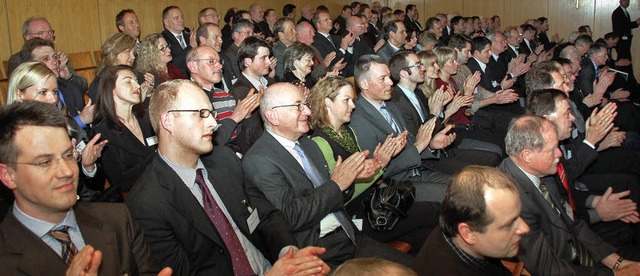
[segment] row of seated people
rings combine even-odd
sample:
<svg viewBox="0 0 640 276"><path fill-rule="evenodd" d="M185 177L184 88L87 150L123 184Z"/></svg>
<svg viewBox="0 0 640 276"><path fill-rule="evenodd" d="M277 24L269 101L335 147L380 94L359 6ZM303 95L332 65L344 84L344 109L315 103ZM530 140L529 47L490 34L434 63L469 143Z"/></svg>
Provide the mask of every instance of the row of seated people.
<svg viewBox="0 0 640 276"><path fill-rule="evenodd" d="M386 179L412 180L416 188L416 203L412 208L422 215L426 213L434 215L422 221L406 221L406 229L399 225L387 233L367 232L366 222L363 232L383 241L391 239L405 239L418 249L429 231L418 227L434 228L439 208L427 201L442 202L451 175L470 163L486 162L495 166L501 152L490 142L473 139L486 136L475 134L487 131L499 136L494 128L485 128L454 121L465 127L456 129L456 134L449 133L453 127L444 125L456 115L462 121L467 115L458 111L476 101L473 93L478 83L485 81L483 68L464 80L464 91L457 91L453 77L459 68L457 54L465 49L442 47L421 55L432 60L425 63L412 51L402 51L393 55L388 63L379 56L365 55L357 60L354 66L355 81L361 93L356 101L354 88L341 77L329 76L308 90L302 85L304 93L283 84L274 84L270 97L269 88L264 92L259 91L275 63L269 61L270 45L257 37L249 37L240 44L237 60L246 83L240 79L233 84L226 101L238 101L238 107L244 108L239 120L246 119L239 124L224 120L219 128L214 123L216 144L234 146L233 141L245 139L248 147L243 150L240 143L235 145L234 152L244 154L243 165L251 174L245 176L247 183L246 191L255 202L265 197L278 209L282 211L298 242L304 245L322 245L329 249L345 244L345 239L353 241L355 247L344 250L352 254L344 256L339 250L329 252L322 257L330 266L334 266L353 256L366 256L372 249L361 252L363 236L345 221L346 216L334 208L341 208L344 202L370 192L374 188L371 181L365 181L377 174ZM96 104L96 125L91 131L109 137L96 145L98 134L87 144L89 158L83 161L83 170L99 160L108 177L134 168L127 177L132 186L153 162L155 145L163 139L144 134L143 125L154 126L153 112L145 111L154 105L145 106L146 94L155 94L137 84L138 77L130 67L110 66L99 82ZM191 78L204 88L208 99L205 103L215 103L214 84L223 81L224 63L215 48L203 46L191 50L185 57ZM305 163L305 155L286 142L298 141L303 152L308 150L317 155L317 150L309 148L304 136L309 132L307 121L312 114L327 114L325 118L311 118L316 142L329 141L324 153L310 160L325 159L327 173L332 172L331 179L341 191L337 191L334 185L321 185L323 176L308 167L323 167L322 164ZM16 89L9 90L11 102L43 99L51 104L60 105L54 73L43 70L49 78L43 78L42 89L30 95L23 91L32 86L19 84L25 73L12 75ZM504 36L500 33L489 33L488 38L460 39L476 62L488 59L492 51L506 48ZM597 136L585 133L587 144L596 145L612 133L616 141L600 146L604 149L621 144L625 134L606 127ZM296 160L303 174L298 176L283 168L282 160L273 160L280 149L288 151ZM312 70L309 48L301 46L285 49L285 56L294 56L293 49L303 53L293 64L307 61L307 66L290 66L303 72ZM146 161L135 161L130 148L134 142L152 148L151 155L145 155ZM166 113L198 113L201 118L210 118L212 109L170 109ZM593 115L602 117L607 113L611 120L606 126L613 126L615 104L609 104ZM455 141L457 133L470 135L470 141L445 150ZM351 195L349 190L356 177L363 180L359 194ZM633 174L638 172L637 167L632 166L616 166L617 172ZM39 63L26 63L15 72L28 72ZM433 94L419 93L416 86L421 83L426 84ZM406 264L406 256L393 256L398 253L391 251L387 257ZM306 219L320 226L320 234L309 228ZM311 203L332 204L340 207L319 206L320 210L313 209ZM511 97L505 102L518 103L517 94L507 91ZM343 191L344 201L328 203ZM342 99L342 107L335 98L321 93L338 92L335 97ZM570 81L563 79L558 88L564 85L570 91ZM119 171L108 172L107 166L121 166ZM419 233L415 242L406 230ZM50 48L50 60L55 60L52 46L34 48ZM318 216L309 218L299 216L317 212ZM166 45L157 45L159 52L166 52ZM532 63L522 61L519 66L524 69ZM273 171L282 173L281 178L273 178ZM599 201L590 200L588 206L597 206ZM137 214L144 217L152 212L148 210ZM154 80L146 76L148 89ZM306 101L313 102L311 110L304 105ZM435 90L438 79L444 88ZM537 83L535 79L525 87L533 87ZM308 185L297 187L305 178ZM444 105L450 101L449 110L443 110ZM402 27L402 23L393 21L395 27ZM156 243L150 241L152 254ZM211 134L205 134L203 139L211 139ZM260 112L254 111L260 101ZM377 253L384 255L385 249L380 249ZM394 90L392 78L398 84ZM357 211L350 211L350 215L356 216ZM544 68L544 61L536 67ZM547 73L547 79L555 74ZM108 156L116 157L108 162ZM152 130L159 131L157 124ZM137 201L130 199L132 206ZM319 239L316 234L328 239ZM260 92L249 92L252 88ZM130 196L135 196L135 188ZM314 192L309 194L310 187Z"/></svg>

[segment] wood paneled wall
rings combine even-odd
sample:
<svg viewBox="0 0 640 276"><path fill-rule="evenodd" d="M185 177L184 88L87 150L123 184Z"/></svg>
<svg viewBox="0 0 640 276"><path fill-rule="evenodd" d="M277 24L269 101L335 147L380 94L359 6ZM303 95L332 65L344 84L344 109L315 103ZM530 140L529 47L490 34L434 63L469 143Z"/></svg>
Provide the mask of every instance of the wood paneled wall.
<svg viewBox="0 0 640 276"><path fill-rule="evenodd" d="M283 4L289 3L296 4L298 17L300 16L300 7L310 2L299 0L241 0L236 2L219 0L52 0L0 0L0 60L6 60L13 53L19 50L23 43L21 28L22 22L28 17L37 15L47 17L56 32L56 48L69 53L99 50L104 39L110 34L117 31L114 23L117 12L125 8L131 8L136 11L142 26L142 36L162 30L161 10L168 5L180 6L185 16L186 26L193 28L197 27L197 14L200 9L209 6L216 7L221 18L231 6L247 9L251 3L261 3L265 9L273 7L280 17ZM503 27L520 24L526 19L542 16L549 17L551 27L550 34L557 33L564 37L581 25L591 25L595 36L601 36L611 30L610 14L618 5L618 0L437 0L421 0L415 1L393 0L382 0L381 3L396 9L403 9L409 2L419 7L421 23L438 12L450 13L455 12L465 15L476 15L485 16L500 15ZM328 0L315 0L314 5L325 4L332 12L335 17L343 5L352 1ZM640 15L640 0L632 2L628 10L633 19ZM634 40L632 53L636 54L636 59L640 59L640 34ZM640 62L635 62L636 72L640 72Z"/></svg>

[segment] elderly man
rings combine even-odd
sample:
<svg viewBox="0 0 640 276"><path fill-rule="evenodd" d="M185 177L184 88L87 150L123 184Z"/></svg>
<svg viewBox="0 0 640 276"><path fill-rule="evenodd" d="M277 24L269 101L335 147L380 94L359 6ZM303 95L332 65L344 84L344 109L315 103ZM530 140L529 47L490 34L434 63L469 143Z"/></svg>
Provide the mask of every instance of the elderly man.
<svg viewBox="0 0 640 276"><path fill-rule="evenodd" d="M22 24L22 32L25 43L34 38L40 38L49 41L54 42L55 38L55 32L45 17L30 17ZM54 54L58 57L59 67L67 67L68 74L63 74L63 78L76 84L82 92L87 91L88 87L87 80L83 77L76 74L65 53L59 51ZM17 52L10 56L8 63L9 63L7 75L10 76L14 69L23 62L28 61L23 59L20 52Z"/></svg>
<svg viewBox="0 0 640 276"><path fill-rule="evenodd" d="M302 92L294 85L287 83L279 83L268 87L260 104L260 112L265 123L266 131L243 158L243 170L252 173L244 175L249 185L248 192L252 197L264 194L276 207L284 213L287 220L291 225L295 236L300 245L314 245L327 248L327 252L322 257L329 265L334 267L349 259L356 257L377 256L406 264L413 258L376 241L360 232L351 221L344 210L344 191L348 190L357 176L363 171L367 151L355 153L343 162L339 158L331 176L327 168L327 164L319 147L304 135L309 131L308 121L311 111L307 106Z"/></svg>
<svg viewBox="0 0 640 276"><path fill-rule="evenodd" d="M218 26L212 23L203 23L198 29L196 34L196 38L199 46L205 45L211 47L218 53L219 57L222 61L222 65L224 70L221 72L223 77L221 81L215 84L216 87L228 92L231 87L233 78L234 80L233 69L230 67L232 62L227 55L221 53L222 51L223 40L221 30Z"/></svg>
<svg viewBox="0 0 640 276"><path fill-rule="evenodd" d="M198 85L188 80L178 80L165 83L158 87L150 102L150 114L152 125L158 137L158 150L148 168L131 191L127 203L133 217L140 223L154 258L159 263L172 267L177 275L259 275L272 273L279 276L285 262L297 269L309 269L308 273L325 274L329 269L315 255L325 252L320 248L309 248L298 250L292 247L296 242L283 215L263 197L248 198L244 190L243 175L238 158L227 148L222 146L213 149L212 134L217 124L208 98ZM271 269L271 262L278 260Z"/></svg>
<svg viewBox="0 0 640 276"><path fill-rule="evenodd" d="M314 28L312 20L314 16L315 12L314 8L310 5L306 5L301 8L301 12L302 16L301 17L297 23L298 24L303 23L301 22L306 22L310 23L313 27Z"/></svg>
<svg viewBox="0 0 640 276"><path fill-rule="evenodd" d="M519 259L525 263L525 267L534 275L558 275L577 274L610 275L614 273L621 275L637 275L640 271L640 264L626 259L623 253L618 254L616 248L608 244L592 231L583 220L574 217L568 202L564 200L560 192L562 185L553 178L541 178L557 174L557 164L562 153L558 148L558 136L555 126L549 121L535 115L525 115L511 122L505 141L508 157L499 168L515 179L519 189L522 206L521 216L531 228L531 232L521 238L522 246L518 254Z"/></svg>
<svg viewBox="0 0 640 276"><path fill-rule="evenodd" d="M335 57L328 67L333 66L341 60L348 61L351 57L351 53L353 53L353 44L355 40L354 34L349 33L343 38L336 35L331 35L330 31L333 25L329 13L320 11L315 14L313 18L313 22L317 31L313 39L313 46L319 51L322 60L330 54L335 53Z"/></svg>
<svg viewBox="0 0 640 276"><path fill-rule="evenodd" d="M454 177L446 193L440 220L440 228L431 233L427 241L414 261L413 269L421 275L512 275L501 263L500 258L511 258L517 255L521 238L529 232L529 227L520 216L521 204L518 189L514 182L503 173L494 168L475 166L468 166Z"/></svg>
<svg viewBox="0 0 640 276"><path fill-rule="evenodd" d="M373 54L374 50L366 40L364 35L367 31L366 26L367 23L362 21L361 17L355 16L350 16L347 21L346 26L347 31L352 34L355 39L352 46L353 51L349 60L344 70L344 76L349 77L353 76L355 64L360 57L367 54Z"/></svg>
<svg viewBox="0 0 640 276"><path fill-rule="evenodd" d="M273 54L277 61L276 68L276 75L277 79L282 79L284 75L284 52L292 43L297 41L297 34L296 27L292 19L285 18L281 18L276 21L273 28L273 32L278 36L278 41L274 44L273 49Z"/></svg>
<svg viewBox="0 0 640 276"><path fill-rule="evenodd" d="M234 22L232 29L232 36L233 40L231 44L224 52L224 53L231 62L230 64L224 66L225 70L232 72L233 76L231 85L241 76L241 70L238 63L238 51L241 44L246 38L254 35L253 31L254 27L253 23L249 20L241 19Z"/></svg>
<svg viewBox="0 0 640 276"><path fill-rule="evenodd" d="M172 63L177 66L185 76L188 76L188 70L186 66L186 54L192 49L191 40L191 33L189 29L185 27L183 14L180 8L176 6L167 6L162 13L163 25L164 29L161 34L168 44L170 48L172 59Z"/></svg>
<svg viewBox="0 0 640 276"><path fill-rule="evenodd" d="M66 270L68 275L119 275L124 274L149 275L156 271L141 230L133 219L124 205L76 202L79 171L77 163L79 153L75 149L69 136L66 116L52 105L36 102L18 102L0 110L0 128L3 136L0 140L0 180L13 194L15 200L11 209L0 225L0 261L4 275L64 275Z"/></svg>
<svg viewBox="0 0 640 276"><path fill-rule="evenodd" d="M206 7L201 10L198 15L198 22L200 26L206 23L212 23L216 25L217 26L219 25L220 17L216 9L212 7Z"/></svg>

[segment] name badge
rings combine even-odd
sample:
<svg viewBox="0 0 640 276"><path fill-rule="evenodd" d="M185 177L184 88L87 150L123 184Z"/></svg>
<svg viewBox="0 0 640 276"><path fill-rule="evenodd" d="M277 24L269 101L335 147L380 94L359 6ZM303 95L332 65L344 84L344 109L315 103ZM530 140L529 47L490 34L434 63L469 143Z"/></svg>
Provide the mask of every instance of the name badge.
<svg viewBox="0 0 640 276"><path fill-rule="evenodd" d="M247 220L247 224L250 231L250 234L252 234L257 227L260 222L259 216L258 215L257 208L251 209L253 208L249 207L248 208L251 213L251 214Z"/></svg>
<svg viewBox="0 0 640 276"><path fill-rule="evenodd" d="M492 86L495 87L499 86L499 83L498 85L497 81L494 80L492 83Z"/></svg>
<svg viewBox="0 0 640 276"><path fill-rule="evenodd" d="M153 137L149 137L145 139L148 146L152 146L157 144L158 143L158 139L157 136L151 136Z"/></svg>
<svg viewBox="0 0 640 276"><path fill-rule="evenodd" d="M79 143L77 143L76 147L75 147L77 151L81 154L86 146L85 142L81 140Z"/></svg>
<svg viewBox="0 0 640 276"><path fill-rule="evenodd" d="M624 40L628 40L628 36L622 36L621 39Z"/></svg>
<svg viewBox="0 0 640 276"><path fill-rule="evenodd" d="M355 225L359 231L362 231L363 223L363 219L352 219L352 221Z"/></svg>

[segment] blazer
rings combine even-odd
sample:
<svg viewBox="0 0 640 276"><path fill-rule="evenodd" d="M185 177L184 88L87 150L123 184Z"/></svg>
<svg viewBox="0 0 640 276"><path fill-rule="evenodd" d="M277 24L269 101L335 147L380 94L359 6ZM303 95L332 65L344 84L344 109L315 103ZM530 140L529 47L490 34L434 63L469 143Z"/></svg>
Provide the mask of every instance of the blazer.
<svg viewBox="0 0 640 276"><path fill-rule="evenodd" d="M630 20L625 14L621 6L618 6L613 12L611 16L613 32L619 35L622 41L622 36L626 36L630 38L633 36L631 29L639 27L638 22Z"/></svg>
<svg viewBox="0 0 640 276"><path fill-rule="evenodd" d="M389 41L387 40L384 45L380 47L376 53L378 55L382 58L388 63L390 61L391 57L396 51L391 45ZM400 47L398 48L403 48L401 47Z"/></svg>
<svg viewBox="0 0 640 276"><path fill-rule="evenodd" d="M559 213L554 210L531 181L511 159L507 158L502 163L499 168L514 179L518 188L522 205L521 216L530 227L530 232L522 237L520 249L517 256L525 263L525 267L534 275L613 275L613 271L605 267L588 267L572 264L572 250L573 236L586 247L594 261L598 262L607 256L616 252L615 248L605 242L589 228L583 220L577 219L573 222L564 209L564 201L559 192L558 183L546 183L547 188L554 203L558 208Z"/></svg>
<svg viewBox="0 0 640 276"><path fill-rule="evenodd" d="M596 70L593 62L591 58L584 58L581 64L581 69L577 77L577 81L579 85L582 89L582 94L586 96L591 94L594 92L593 85L594 80L596 80Z"/></svg>
<svg viewBox="0 0 640 276"><path fill-rule="evenodd" d="M190 30L187 28L185 28L182 33L186 46L187 47L183 49L178 41L174 35L169 31L165 29L161 33L163 37L166 41L169 46L171 51L172 59L171 63L172 63L178 67L185 77L190 75L187 67L186 60L186 55L192 48L189 43L190 37Z"/></svg>
<svg viewBox="0 0 640 276"><path fill-rule="evenodd" d="M111 185L120 189L120 192L128 192L145 169L149 163L157 147L157 139L153 130L147 113L145 110L145 114L138 118L138 122L145 140L144 144L139 141L128 128L124 127L118 130L106 120L100 122L92 128L92 137L99 132L102 135L99 141L108 140L108 143L104 147L101 156L98 161L102 167L108 180Z"/></svg>
<svg viewBox="0 0 640 276"><path fill-rule="evenodd" d="M222 54L226 56L227 60L224 61L230 61L229 66L223 65L224 68L226 68L222 71L229 71L228 68L231 68L232 71L230 72L235 78L239 78L241 75L241 71L238 62L238 57L237 53L239 49L239 47L232 42L232 43ZM232 85L232 83L228 83L228 85Z"/></svg>
<svg viewBox="0 0 640 276"><path fill-rule="evenodd" d="M66 80L61 78L57 78L58 87L64 98L64 103L67 108L69 115L73 117L78 116L83 109L85 105L84 97L84 93L87 89L84 90L72 81Z"/></svg>
<svg viewBox="0 0 640 276"><path fill-rule="evenodd" d="M158 270L152 261L149 249L145 243L141 230L131 216L124 204L92 203L78 202L73 208L76 219L85 243L102 252L102 260L99 270L99 275L156 275ZM0 225L0 275L64 275L68 267L62 260L50 247L18 221L12 213L8 213Z"/></svg>
<svg viewBox="0 0 640 276"><path fill-rule="evenodd" d="M237 76L234 71L232 66L235 62L237 65L237 60L235 59L232 60L229 56L224 53L219 53L220 58L225 61L223 67L222 74L223 79L227 86L227 89L230 89L232 87L233 83L237 78ZM224 89L222 82L218 83L219 88Z"/></svg>
<svg viewBox="0 0 640 276"><path fill-rule="evenodd" d="M374 106L362 96L355 101L355 106L349 126L351 127L358 138L358 142L362 150L369 150L369 158L373 158L373 153L378 143L383 143L387 136L393 132L392 127ZM422 155L413 144L415 140L414 134L409 133L407 139L407 144L403 150L395 157L390 162L382 177L386 179L391 178L399 180L406 178L412 175L412 171L421 167L422 158L429 159L437 158L428 150L423 151ZM385 102L386 106L390 114L394 119L401 131L407 128L400 111L392 102Z"/></svg>
<svg viewBox="0 0 640 276"><path fill-rule="evenodd" d="M345 77L349 77L354 76L354 72L355 64L360 57L367 54L373 54L375 53L369 43L365 39L364 35L356 39L353 44L353 52L350 59L348 61L346 66L343 71Z"/></svg>
<svg viewBox="0 0 640 276"><path fill-rule="evenodd" d="M298 141L307 156L326 180L323 185L315 188L302 167L290 153L269 133L266 131L243 158L243 170L250 173L244 175L248 187L254 187L258 188L247 188L247 192L252 199L261 192L284 214L291 227L296 239L301 247L318 245L320 230L320 221L330 213L342 211L345 200L344 195L337 184L330 179L328 166L321 151L313 141L305 137L301 137ZM350 242L345 234L344 234L345 242Z"/></svg>
<svg viewBox="0 0 640 276"><path fill-rule="evenodd" d="M242 154L246 153L256 140L261 136L264 129L263 122L258 110L255 110L250 117L242 121L238 126L236 130L236 141ZM254 88L253 84L242 74L239 74L236 82L232 87L229 93L235 97L237 101L244 99L252 88ZM265 77L269 85L275 82L271 78Z"/></svg>
<svg viewBox="0 0 640 276"><path fill-rule="evenodd" d="M371 22L367 23L368 27L367 28L367 32L361 36L361 37L365 39L369 45L369 47L373 49L373 48L376 44L380 38L380 32L378 28L373 24Z"/></svg>
<svg viewBox="0 0 640 276"><path fill-rule="evenodd" d="M350 58L351 54L347 52L343 53L340 50L341 37L335 35L331 35L333 42L329 41L325 36L317 32L314 36L312 45L318 50L322 58L319 60L323 60L326 56L332 52L335 52L336 54L335 58L332 61L329 67L333 67L339 60L344 58L344 61L347 62Z"/></svg>
<svg viewBox="0 0 640 276"><path fill-rule="evenodd" d="M143 230L153 258L159 265L172 267L175 275L233 275L232 262L227 248L213 224L195 197L171 167L156 153L147 169L129 194L126 203L132 215L139 223ZM210 155L201 158L208 173L209 180L220 197L224 206L241 232L263 253L266 258L273 262L278 258L279 251L284 247L296 243L283 216L263 197L255 196L249 200L244 191L243 174L239 161L231 149L217 146ZM257 208L260 222L254 232L250 232L247 223L250 213L248 207Z"/></svg>
<svg viewBox="0 0 640 276"><path fill-rule="evenodd" d="M409 99L400 88L396 85L392 94L391 102L400 110L402 118L403 119L408 131L413 135L417 134L419 129L423 123L432 118L436 116L430 113L427 98L419 88L416 88L415 93L421 108L421 111L425 119L422 120L419 113ZM441 120L435 124L439 124L441 126ZM438 126L434 131L435 134Z"/></svg>
<svg viewBox="0 0 640 276"><path fill-rule="evenodd" d="M287 48L287 47L282 41L278 40L274 45L272 48L273 55L277 60L276 69L276 79L278 80L282 80L284 76L284 52Z"/></svg>

